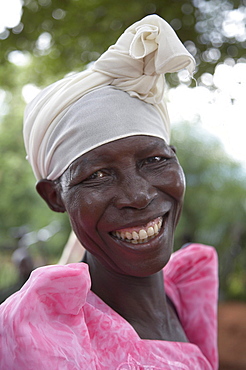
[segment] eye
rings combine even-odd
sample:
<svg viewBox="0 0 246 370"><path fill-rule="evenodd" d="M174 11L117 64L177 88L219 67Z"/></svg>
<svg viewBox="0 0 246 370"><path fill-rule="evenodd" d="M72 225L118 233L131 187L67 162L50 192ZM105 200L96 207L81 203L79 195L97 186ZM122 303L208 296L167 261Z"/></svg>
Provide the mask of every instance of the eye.
<svg viewBox="0 0 246 370"><path fill-rule="evenodd" d="M88 180L92 180L102 178L106 176L106 173L104 171L100 170L99 170L95 172L85 179Z"/></svg>
<svg viewBox="0 0 246 370"><path fill-rule="evenodd" d="M144 165L149 164L154 164L162 162L165 162L167 159L165 157L157 156L152 156L154 157L149 157L143 160L142 164Z"/></svg>

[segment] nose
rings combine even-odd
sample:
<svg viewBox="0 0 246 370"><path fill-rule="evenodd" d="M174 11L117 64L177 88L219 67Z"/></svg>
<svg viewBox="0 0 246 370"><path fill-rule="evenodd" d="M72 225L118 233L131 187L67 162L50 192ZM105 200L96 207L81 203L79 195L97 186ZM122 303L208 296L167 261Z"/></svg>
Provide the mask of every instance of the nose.
<svg viewBox="0 0 246 370"><path fill-rule="evenodd" d="M119 185L117 194L115 200L115 204L118 209L121 209L127 207L138 209L143 209L147 207L157 195L157 191L146 179L141 176L135 174L135 176L128 176L121 180Z"/></svg>

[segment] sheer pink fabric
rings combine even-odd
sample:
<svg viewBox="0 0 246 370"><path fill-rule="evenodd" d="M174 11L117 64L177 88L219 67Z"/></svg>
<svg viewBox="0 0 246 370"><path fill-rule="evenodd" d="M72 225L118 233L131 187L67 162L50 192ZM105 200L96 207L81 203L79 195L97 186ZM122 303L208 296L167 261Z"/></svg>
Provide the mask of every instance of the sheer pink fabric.
<svg viewBox="0 0 246 370"><path fill-rule="evenodd" d="M0 370L50 370L63 369L70 370L81 369L92 370L96 369L139 370L175 369L176 370L217 369L217 277L217 255L213 248L197 244L191 245L174 253L164 270L166 292L175 305L190 343L186 343L152 340L142 340L128 322L115 312L90 290L90 278L87 265L83 263L42 267L34 271L31 277L21 290L5 301L0 307Z"/></svg>

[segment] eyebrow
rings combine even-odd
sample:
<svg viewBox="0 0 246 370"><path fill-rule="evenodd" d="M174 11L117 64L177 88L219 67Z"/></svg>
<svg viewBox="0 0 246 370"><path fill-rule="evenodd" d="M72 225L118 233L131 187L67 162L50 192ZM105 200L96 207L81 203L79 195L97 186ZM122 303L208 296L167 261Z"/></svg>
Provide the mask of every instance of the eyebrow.
<svg viewBox="0 0 246 370"><path fill-rule="evenodd" d="M76 174L77 171L81 171L83 168L83 171L90 171L93 166L98 167L102 166L101 165L105 166L105 162L112 163L112 156L107 155L103 154L105 155L99 155L94 158L91 158L89 159L81 157L78 161L73 162L69 167L70 177L72 172Z"/></svg>
<svg viewBox="0 0 246 370"><path fill-rule="evenodd" d="M169 145L164 142L164 140L161 141L148 143L143 149L138 152L140 156L146 152L147 151L151 152L155 150L165 149L165 150L169 148Z"/></svg>
<svg viewBox="0 0 246 370"><path fill-rule="evenodd" d="M81 167L85 170L89 169L94 166L96 167L100 167L101 165L105 166L105 163L112 163L112 158L114 154L112 152L112 148L110 149L111 153L107 153L107 149L104 148L102 153L99 152L97 156L95 153L94 158L92 158L88 159L82 155L79 160L75 160L69 167L70 170L75 171L81 168ZM160 139L162 141L155 142L151 142L147 143L145 147L141 150L139 149L138 154L137 152L138 157L141 157L142 155L146 155L146 152L150 152L150 153L157 149L158 150L162 149L166 150L169 146L164 141ZM117 148L115 148L115 151L117 151Z"/></svg>
<svg viewBox="0 0 246 370"><path fill-rule="evenodd" d="M96 158L92 158L88 159L82 156L78 159L80 160L75 161L71 164L70 168L73 169L77 168L78 166L82 166L84 167L89 165L89 166L93 165L97 165L105 161L112 161L112 155L106 154L97 154L99 155L94 157Z"/></svg>

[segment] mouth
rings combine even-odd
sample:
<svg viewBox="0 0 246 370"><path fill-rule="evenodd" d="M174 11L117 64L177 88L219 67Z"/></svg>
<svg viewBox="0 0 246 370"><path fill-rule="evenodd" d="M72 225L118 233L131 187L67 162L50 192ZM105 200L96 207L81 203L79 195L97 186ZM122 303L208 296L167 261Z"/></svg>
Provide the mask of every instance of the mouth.
<svg viewBox="0 0 246 370"><path fill-rule="evenodd" d="M149 222L145 225L144 225L122 229L117 230L110 233L113 237L119 240L133 244L141 244L149 242L150 240L154 238L159 234L163 224L164 218L166 219L167 215L167 214L163 217L159 217Z"/></svg>

